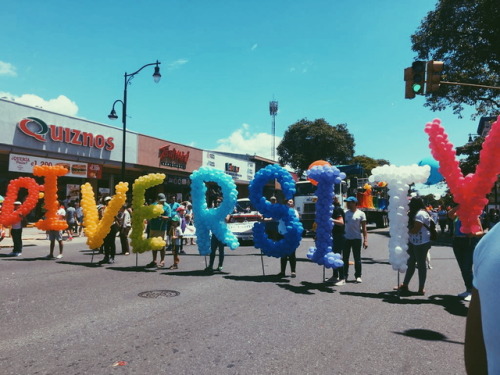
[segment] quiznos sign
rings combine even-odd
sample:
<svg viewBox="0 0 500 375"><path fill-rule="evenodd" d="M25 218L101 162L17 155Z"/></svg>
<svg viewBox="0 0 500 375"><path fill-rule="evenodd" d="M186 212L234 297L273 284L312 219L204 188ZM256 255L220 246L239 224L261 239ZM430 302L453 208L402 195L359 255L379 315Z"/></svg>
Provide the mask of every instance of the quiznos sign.
<svg viewBox="0 0 500 375"><path fill-rule="evenodd" d="M25 134L41 142L45 142L49 139L54 142L59 142L92 148L103 149L110 151L114 149L113 137L105 137L102 135L95 135L89 132L82 132L82 131L61 126L52 125L48 125L43 121L34 117L27 117L18 122L18 128Z"/></svg>

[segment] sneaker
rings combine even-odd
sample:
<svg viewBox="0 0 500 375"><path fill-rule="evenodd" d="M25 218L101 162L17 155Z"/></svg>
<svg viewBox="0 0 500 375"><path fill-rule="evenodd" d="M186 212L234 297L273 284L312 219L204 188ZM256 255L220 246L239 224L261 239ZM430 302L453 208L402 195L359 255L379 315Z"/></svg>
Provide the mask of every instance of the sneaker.
<svg viewBox="0 0 500 375"><path fill-rule="evenodd" d="M472 301L471 300L471 294L470 294L462 299L465 301L468 302Z"/></svg>
<svg viewBox="0 0 500 375"><path fill-rule="evenodd" d="M56 258L52 255L50 254L45 257L47 259L54 259Z"/></svg>
<svg viewBox="0 0 500 375"><path fill-rule="evenodd" d="M334 284L339 281L340 281L339 279L333 276L331 278L327 279L325 279L325 282L329 283L333 283Z"/></svg>
<svg viewBox="0 0 500 375"><path fill-rule="evenodd" d="M275 276L279 278L284 278L285 277L285 273L280 272L281 273L279 273Z"/></svg>
<svg viewBox="0 0 500 375"><path fill-rule="evenodd" d="M456 296L460 298L465 298L471 295L472 294L468 291L465 291L461 293Z"/></svg>
<svg viewBox="0 0 500 375"><path fill-rule="evenodd" d="M223 268L224 267L220 266L216 269L220 272L222 272Z"/></svg>
<svg viewBox="0 0 500 375"><path fill-rule="evenodd" d="M115 260L114 259L110 259L108 262L108 264L114 264L115 262Z"/></svg>
<svg viewBox="0 0 500 375"><path fill-rule="evenodd" d="M213 268L209 266L205 268L204 271L209 273L213 273Z"/></svg>
<svg viewBox="0 0 500 375"><path fill-rule="evenodd" d="M62 256L64 255L60 254L56 256L56 259L61 259L64 257Z"/></svg>
<svg viewBox="0 0 500 375"><path fill-rule="evenodd" d="M12 252L6 255L11 256L13 256L11 257L17 256L18 253L14 252Z"/></svg>
<svg viewBox="0 0 500 375"><path fill-rule="evenodd" d="M346 281L343 279L341 279L334 283L335 286L342 286L346 284Z"/></svg>
<svg viewBox="0 0 500 375"><path fill-rule="evenodd" d="M109 258L105 258L107 257L103 258L100 262L99 260L98 264L108 264L109 262Z"/></svg>
<svg viewBox="0 0 500 375"><path fill-rule="evenodd" d="M12 253L13 258L14 257L17 257L22 256L22 253L20 252L14 252L16 253Z"/></svg>
<svg viewBox="0 0 500 375"><path fill-rule="evenodd" d="M183 250L179 252L179 254L184 255L186 255L186 252Z"/></svg>
<svg viewBox="0 0 500 375"><path fill-rule="evenodd" d="M153 261L151 262L144 267L146 268L157 268L157 266L156 262Z"/></svg>
<svg viewBox="0 0 500 375"><path fill-rule="evenodd" d="M362 283L362 281L361 277L357 277L355 281L357 282L355 283Z"/></svg>
<svg viewBox="0 0 500 375"><path fill-rule="evenodd" d="M291 273L291 278L295 278L296 277L296 273L294 272Z"/></svg>

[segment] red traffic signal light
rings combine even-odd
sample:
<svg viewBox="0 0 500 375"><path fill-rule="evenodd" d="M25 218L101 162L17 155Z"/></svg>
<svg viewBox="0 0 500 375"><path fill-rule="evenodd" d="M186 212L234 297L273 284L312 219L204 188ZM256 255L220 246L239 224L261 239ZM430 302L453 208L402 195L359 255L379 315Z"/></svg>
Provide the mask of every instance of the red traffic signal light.
<svg viewBox="0 0 500 375"><path fill-rule="evenodd" d="M436 92L439 89L440 85L442 72L444 67L444 63L440 61L432 61L427 62L426 87L425 94L428 94L432 92Z"/></svg>

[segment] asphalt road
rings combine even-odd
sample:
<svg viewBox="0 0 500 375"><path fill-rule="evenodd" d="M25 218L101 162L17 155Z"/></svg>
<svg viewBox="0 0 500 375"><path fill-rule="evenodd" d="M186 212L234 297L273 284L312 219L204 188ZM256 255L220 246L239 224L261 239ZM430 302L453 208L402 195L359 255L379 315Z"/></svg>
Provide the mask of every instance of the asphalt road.
<svg viewBox="0 0 500 375"><path fill-rule="evenodd" d="M90 264L91 256L82 238L66 244L64 258L59 261L41 259L48 253L48 241L40 240L37 246L26 247L21 258L4 257L11 249L0 249L0 374L307 374L464 374L463 345L467 304L455 297L464 287L450 246L434 246L431 251L433 269L429 271L426 297L396 298L391 289L397 282L397 275L387 263L388 230L370 230L369 248L363 252L363 283L335 287L323 282L323 269L307 260L305 254L313 242L305 238L298 250L297 278L277 279L271 275L279 273L279 260L264 256L264 276L259 252L254 247L243 247L233 251L227 249L223 273L208 275L204 272L205 258L197 255L195 246L187 246L188 255L181 256L180 269L171 271L136 268L136 256L118 256L114 265L100 267ZM138 256L139 265L148 264L152 256L148 253ZM146 293L150 298L140 297L140 292L171 291L180 293ZM417 274L409 287L416 290ZM117 361L125 361L122 366L112 367ZM167 255L167 266L172 257Z"/></svg>

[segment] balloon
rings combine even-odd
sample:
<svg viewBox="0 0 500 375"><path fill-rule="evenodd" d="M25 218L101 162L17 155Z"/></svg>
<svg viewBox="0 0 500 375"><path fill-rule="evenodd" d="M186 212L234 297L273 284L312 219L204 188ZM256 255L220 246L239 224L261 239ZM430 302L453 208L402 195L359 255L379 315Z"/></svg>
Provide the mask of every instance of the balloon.
<svg viewBox="0 0 500 375"><path fill-rule="evenodd" d="M309 165L308 170L309 170L315 166L321 166L325 165L328 166L332 166L327 161L321 160L317 160ZM308 178L308 182L309 181L313 184L311 185L317 186L318 182L310 178Z"/></svg>
<svg viewBox="0 0 500 375"><path fill-rule="evenodd" d="M85 233L87 237L87 244L90 249L95 249L100 247L103 243L104 239L109 233L115 217L126 200L126 193L128 190L128 183L120 182L115 186L115 194L108 203L102 218L98 220L98 210L95 202L94 193L90 183L86 183L81 186L82 199L81 200L81 205L84 215L84 219Z"/></svg>
<svg viewBox="0 0 500 375"><path fill-rule="evenodd" d="M386 165L372 169L369 181L387 181L389 198L388 215L390 223L389 261L393 268L402 273L406 272L407 266L407 261L409 257L406 251L409 237L407 228L408 224L408 218L407 214L408 208L408 203L407 194L410 184L415 183L421 183L425 181L429 178L430 170L430 165L420 166L415 165L407 166Z"/></svg>
<svg viewBox="0 0 500 375"><path fill-rule="evenodd" d="M287 231L279 241L270 240L265 230L265 222L256 222L253 227L253 234L255 247L262 250L265 255L278 258L292 254L300 244L302 237L303 228L293 209L278 203L272 204L262 196L264 187L270 179L277 179L281 186L284 195L287 200L292 198L295 194L295 183L288 171L276 164L267 166L256 173L249 186L249 197L252 203L265 218L272 218L277 221L282 220L284 223Z"/></svg>
<svg viewBox="0 0 500 375"><path fill-rule="evenodd" d="M424 183L427 185L433 185L439 182L443 181L443 179L444 179L442 175L439 171L439 162L434 159L435 158L429 157L421 160L418 164L420 166L426 165L430 166L431 170L430 175L426 182Z"/></svg>
<svg viewBox="0 0 500 375"><path fill-rule="evenodd" d="M464 177L460 169L455 150L443 128L439 119L434 120L426 125L425 130L429 137L429 146L435 159L439 161L440 167L439 171L446 180L455 201L459 206L457 213L462 223L461 233L477 233L480 229L477 219L487 202L486 196L490 191L500 172L500 149L498 145L500 141L500 115L492 125L483 143L478 165L474 174L470 174Z"/></svg>
<svg viewBox="0 0 500 375"><path fill-rule="evenodd" d="M57 181L58 177L66 175L69 171L65 167L58 165L54 166L33 166L33 174L36 176L44 176L45 183L44 184L44 200L46 212L45 213L45 219L41 219L34 224L38 229L46 231L54 230L55 231L65 230L68 226L68 225L65 219L58 219L57 212L60 207L57 194Z"/></svg>
<svg viewBox="0 0 500 375"><path fill-rule="evenodd" d="M161 184L167 176L162 173L153 173L139 177L134 181L132 189L132 203L133 213L131 219L131 231L130 236L132 249L134 253L142 253L149 250L160 250L167 244L162 237L144 238L145 225L145 221L159 216L163 213L163 209L162 205L153 205L145 206L145 191L149 188Z"/></svg>
<svg viewBox="0 0 500 375"><path fill-rule="evenodd" d="M24 217L28 215L30 211L34 209L38 201L39 190L39 186L33 178L25 177L19 177L21 178L11 180L7 188L7 193L3 202L2 211L0 214L0 224L6 226L10 226L20 221L21 217ZM23 203L14 212L14 203L17 199L18 193L20 188L24 188L28 190L28 195Z"/></svg>
<svg viewBox="0 0 500 375"><path fill-rule="evenodd" d="M231 250L235 250L239 245L237 238L229 229L225 221L226 216L232 213L236 204L237 196L236 186L231 176L220 170L208 167L201 167L200 169L193 172L190 177L192 182L191 189L193 212L195 218L194 225L196 230L198 250L201 255L208 255L211 251L211 240L210 231L221 241L225 243ZM216 182L220 187L222 192L223 198L219 207L209 209L206 200L206 187L205 182Z"/></svg>
<svg viewBox="0 0 500 375"><path fill-rule="evenodd" d="M317 198L316 205L316 247L310 247L307 257L314 262L327 268L338 268L343 266L343 261L332 252L332 247L333 241L332 236L333 222L331 218L333 211L334 185L340 183L342 178L345 178L345 174L342 174L336 167L328 165L314 166L307 172L309 177L318 182L318 187L316 191Z"/></svg>

